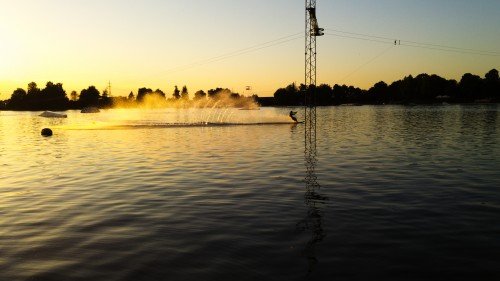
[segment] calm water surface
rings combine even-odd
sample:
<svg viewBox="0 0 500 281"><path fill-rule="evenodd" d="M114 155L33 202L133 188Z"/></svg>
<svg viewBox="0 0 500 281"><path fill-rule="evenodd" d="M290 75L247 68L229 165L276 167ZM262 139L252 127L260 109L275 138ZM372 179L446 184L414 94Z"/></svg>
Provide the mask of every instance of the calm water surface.
<svg viewBox="0 0 500 281"><path fill-rule="evenodd" d="M286 122L288 109L267 108L260 111L211 110L111 110L88 115L67 111L68 119L45 119L28 112L0 112L0 280L356 280L500 280L500 111L497 105L414 107L335 107L318 109L318 135L316 155L304 153L303 125L279 124L274 125L171 127L167 124L206 121L251 123ZM42 127L51 127L55 133L53 137L44 138L39 135Z"/></svg>

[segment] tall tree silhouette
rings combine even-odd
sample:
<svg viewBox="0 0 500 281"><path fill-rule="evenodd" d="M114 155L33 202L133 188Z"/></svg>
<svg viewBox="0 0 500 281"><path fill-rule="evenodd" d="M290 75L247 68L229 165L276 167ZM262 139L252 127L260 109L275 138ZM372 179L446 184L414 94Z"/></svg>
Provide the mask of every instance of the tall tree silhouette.
<svg viewBox="0 0 500 281"><path fill-rule="evenodd" d="M485 74L484 85L485 95L490 98L494 101L500 101L500 79L498 70L494 69L493 69L489 71L489 72Z"/></svg>
<svg viewBox="0 0 500 281"><path fill-rule="evenodd" d="M163 99L165 99L166 95L162 90L158 89L157 89L152 93Z"/></svg>
<svg viewBox="0 0 500 281"><path fill-rule="evenodd" d="M96 106L99 104L100 94L99 90L97 90L95 86L91 86L86 89L83 89L80 94L79 100L80 106L84 107L91 106Z"/></svg>
<svg viewBox="0 0 500 281"><path fill-rule="evenodd" d="M128 96L128 100L130 101L134 101L135 99L135 97L132 91L131 91L129 95Z"/></svg>
<svg viewBox="0 0 500 281"><path fill-rule="evenodd" d="M173 98L176 99L180 99L181 95L180 96L180 92L177 86L175 86L173 94Z"/></svg>
<svg viewBox="0 0 500 281"><path fill-rule="evenodd" d="M39 101L38 101L42 109L51 109L62 110L66 109L69 100L63 87L61 83L55 84L51 82L47 82L46 86L41 92L41 97Z"/></svg>
<svg viewBox="0 0 500 281"><path fill-rule="evenodd" d="M24 89L20 88L19 88L15 90L14 90L8 103L7 102L7 107L13 109L26 109L26 99L27 93Z"/></svg>
<svg viewBox="0 0 500 281"><path fill-rule="evenodd" d="M139 102L142 102L146 96L153 93L152 89L143 87L144 88L139 88L137 94L136 100Z"/></svg>
<svg viewBox="0 0 500 281"><path fill-rule="evenodd" d="M38 110L39 102L41 98L41 90L40 90L35 82L30 82L28 85L26 99L25 97L24 103L25 103L23 107L27 109Z"/></svg>
<svg viewBox="0 0 500 281"><path fill-rule="evenodd" d="M460 90L459 88L458 99L461 102L472 102L476 98L482 98L482 90L483 82L480 76L471 74L472 73L467 73L463 75L461 80L459 84Z"/></svg>
<svg viewBox="0 0 500 281"><path fill-rule="evenodd" d="M281 88L276 91L274 95L277 104L281 105L296 106L302 104L304 99L303 99L299 89L296 85L297 84L293 83L285 87L286 88Z"/></svg>
<svg viewBox="0 0 500 281"><path fill-rule="evenodd" d="M181 98L185 100L188 100L189 99L189 95L188 90L186 86L183 86L181 93Z"/></svg>
<svg viewBox="0 0 500 281"><path fill-rule="evenodd" d="M205 99L207 94L202 90L198 90L200 91L195 92L194 97L194 98L192 99L197 100Z"/></svg>
<svg viewBox="0 0 500 281"><path fill-rule="evenodd" d="M368 98L372 103L379 104L388 103L389 101L389 87L384 81L380 81L368 90Z"/></svg>

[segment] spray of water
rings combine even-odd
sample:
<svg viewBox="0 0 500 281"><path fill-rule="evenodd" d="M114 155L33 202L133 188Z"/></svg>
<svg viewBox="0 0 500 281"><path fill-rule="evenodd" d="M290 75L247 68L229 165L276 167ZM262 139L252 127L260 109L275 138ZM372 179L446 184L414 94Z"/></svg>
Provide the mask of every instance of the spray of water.
<svg viewBox="0 0 500 281"><path fill-rule="evenodd" d="M223 91L209 97L190 100L188 99L166 99L159 95L147 95L139 102L124 100L115 104L113 109L94 116L103 124L111 124L114 126L163 126L175 125L188 126L203 126L231 124L250 124L287 123L291 122L286 109L265 109L261 110L254 98L234 95L227 91Z"/></svg>

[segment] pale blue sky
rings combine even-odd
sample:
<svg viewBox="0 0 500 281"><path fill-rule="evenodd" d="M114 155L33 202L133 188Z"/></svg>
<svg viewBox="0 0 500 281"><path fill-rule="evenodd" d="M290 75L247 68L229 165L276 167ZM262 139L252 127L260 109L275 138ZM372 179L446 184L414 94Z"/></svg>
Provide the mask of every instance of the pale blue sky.
<svg viewBox="0 0 500 281"><path fill-rule="evenodd" d="M33 81L43 86L46 81L62 82L68 92L94 84L102 90L110 79L117 95L123 95L142 86L162 89L170 93L174 85L187 85L191 92L221 86L246 94L244 86L251 85L256 93L264 96L273 94L276 88L295 81L299 83L303 81L303 38L289 36L289 42L217 61L194 66L191 64L304 31L304 1L278 0L214 0L210 1L192 0L175 1L145 0L141 1L123 0L0 0L0 99L8 98L14 89ZM394 46L387 40L382 43L328 35L318 40L318 79L320 83L344 83L366 88L381 80L391 82L408 74L433 73L449 78L459 79L463 73L470 72L482 75L492 68L500 68L500 1L428 0L318 0L318 16L320 25L328 29L419 42L450 46L465 49L495 51L493 55L468 54L403 46Z"/></svg>

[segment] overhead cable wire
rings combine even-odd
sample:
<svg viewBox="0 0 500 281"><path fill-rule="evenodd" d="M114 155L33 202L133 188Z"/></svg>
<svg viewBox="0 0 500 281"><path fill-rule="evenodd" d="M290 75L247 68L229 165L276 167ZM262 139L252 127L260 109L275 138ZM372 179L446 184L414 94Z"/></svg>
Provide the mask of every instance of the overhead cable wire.
<svg viewBox="0 0 500 281"><path fill-rule="evenodd" d="M374 61L379 58L385 54L391 49L395 47L396 46L389 46L389 47L385 49L372 58L367 61L351 72L341 79L341 81L343 81L351 76Z"/></svg>
<svg viewBox="0 0 500 281"><path fill-rule="evenodd" d="M436 44L418 42L405 40L403 41L409 43L414 44L427 46L436 47L450 49L458 50L463 51L467 51L481 53L496 55L500 55L500 52L492 51L481 50L464 48Z"/></svg>
<svg viewBox="0 0 500 281"><path fill-rule="evenodd" d="M374 38L379 39L390 40L394 40L394 38L392 38L380 36L371 35L359 33L344 31L335 29L325 28L325 30L339 33L353 35L361 36L366 37Z"/></svg>
<svg viewBox="0 0 500 281"><path fill-rule="evenodd" d="M500 54L486 53L477 52L471 51L464 51L456 49L450 49L435 47L418 45L416 44L408 44L403 41L402 40L401 46L405 46L409 47L425 49L441 51L446 52L458 53L463 54L475 55L493 57L500 57Z"/></svg>
<svg viewBox="0 0 500 281"><path fill-rule="evenodd" d="M165 71L161 74L173 73L189 69L195 67L224 60L227 59L245 54L272 47L303 38L303 33L301 32L278 38L277 39L254 45L250 47L245 48L234 51L228 53L205 59L186 65L175 67Z"/></svg>
<svg viewBox="0 0 500 281"><path fill-rule="evenodd" d="M406 40L401 40L384 36L352 32L336 29L326 28L327 32L324 35L371 42L385 44L395 46L399 46L416 48L464 54L496 57L500 56L500 52L472 49L428 43ZM289 35L241 49L198 61L185 65L178 66L161 72L161 75L179 72L204 65L221 61L249 53L272 47L303 38L303 32L299 32L294 34ZM345 77L347 78L360 69L369 64L387 52L391 48L388 48Z"/></svg>
<svg viewBox="0 0 500 281"><path fill-rule="evenodd" d="M245 51L223 56L221 56L215 59L212 59L201 62L195 63L192 66L185 68L180 69L175 72L182 71L190 68L199 66L224 60L249 53L279 45L292 41L304 38L301 36L302 37L298 37L285 40L277 42L276 43L248 50Z"/></svg>
<svg viewBox="0 0 500 281"><path fill-rule="evenodd" d="M325 35L338 37L372 42L384 44L425 49L465 54L472 55L489 56L500 57L500 52L479 50L429 43L425 43L407 40L400 40L384 36L352 32L336 29L326 28L327 32ZM167 74L174 73L190 69L196 67L212 63L221 61L249 53L268 48L303 38L303 32L299 32L294 34L289 35L265 42L209 58L205 59L185 65L175 67L162 72L162 75Z"/></svg>
<svg viewBox="0 0 500 281"><path fill-rule="evenodd" d="M329 33L325 33L325 35L330 36L334 36L344 38L360 40L374 42L394 45L393 41L395 40L391 39L390 40L392 41L386 41L388 40L382 41L384 40L379 40L367 38L357 37L352 36L344 35Z"/></svg>
<svg viewBox="0 0 500 281"><path fill-rule="evenodd" d="M453 52L458 53L479 55L488 56L500 56L500 52L494 51L489 51L474 49L443 45L430 43L426 43L414 41L406 40L400 40L396 38L392 38L384 36L373 35L346 31L335 29L326 28L327 31L336 32L334 33L327 33L327 35L348 38L368 41L372 41L381 43L392 44L396 41L397 45L421 48L435 50ZM355 35L356 37L350 35Z"/></svg>

